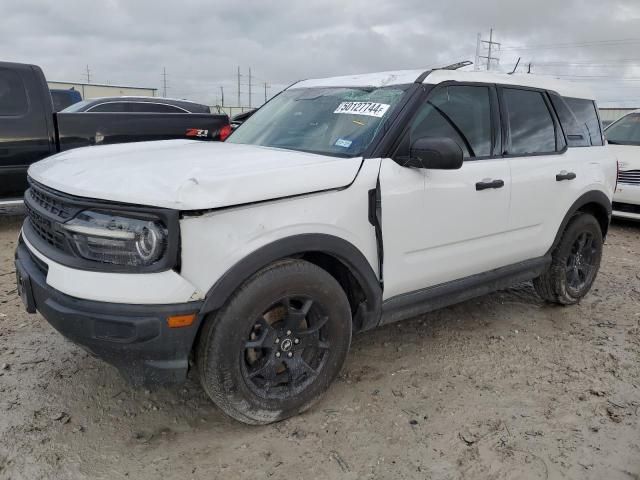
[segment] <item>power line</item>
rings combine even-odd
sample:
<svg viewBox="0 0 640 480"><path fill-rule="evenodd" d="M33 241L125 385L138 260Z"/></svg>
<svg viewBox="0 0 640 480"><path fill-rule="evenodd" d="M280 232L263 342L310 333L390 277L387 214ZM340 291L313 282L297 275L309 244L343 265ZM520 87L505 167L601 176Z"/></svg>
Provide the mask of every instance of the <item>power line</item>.
<svg viewBox="0 0 640 480"><path fill-rule="evenodd" d="M167 98L167 78L166 67L163 67L163 71L162 75L163 79L163 97Z"/></svg>
<svg viewBox="0 0 640 480"><path fill-rule="evenodd" d="M640 39L634 38L630 39L607 40L597 41L589 41L574 43L539 44L537 45L511 46L506 46L501 49L504 50L539 50L552 49L575 48L622 45L632 45L640 43Z"/></svg>

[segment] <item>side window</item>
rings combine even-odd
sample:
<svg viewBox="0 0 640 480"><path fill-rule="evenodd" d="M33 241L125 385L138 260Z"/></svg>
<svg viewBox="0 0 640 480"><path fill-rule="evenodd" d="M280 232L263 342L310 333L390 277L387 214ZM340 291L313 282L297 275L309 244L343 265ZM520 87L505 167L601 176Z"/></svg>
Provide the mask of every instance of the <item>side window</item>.
<svg viewBox="0 0 640 480"><path fill-rule="evenodd" d="M585 125L580 125L576 117L563 98L557 94L550 92L550 98L557 115L560 121L562 129L563 129L566 135L569 148L570 147L580 147L591 146L591 142L589 133Z"/></svg>
<svg viewBox="0 0 640 480"><path fill-rule="evenodd" d="M542 94L536 91L506 88L503 91L503 97L507 114L507 120L510 131L511 146L507 150L508 155L520 155L544 153L552 153L556 151L556 134L553 119Z"/></svg>
<svg viewBox="0 0 640 480"><path fill-rule="evenodd" d="M480 86L449 86L436 89L427 99L411 122L409 133L409 139L406 143L406 150L416 140L423 137L448 137L453 139L462 147L465 158L484 157L491 155L491 108L489 88Z"/></svg>
<svg viewBox="0 0 640 480"><path fill-rule="evenodd" d="M169 105L152 103L148 102L141 102L137 103L130 103L130 111L134 112L143 113L185 113L182 109Z"/></svg>
<svg viewBox="0 0 640 480"><path fill-rule="evenodd" d="M99 104L95 106L88 109L87 112L106 113L120 113L128 111L126 103L120 102L109 102L107 103Z"/></svg>
<svg viewBox="0 0 640 480"><path fill-rule="evenodd" d="M592 100L564 97L564 99L574 114L580 125L585 127L589 133L590 143L593 146L603 146L601 127L597 113L595 104Z"/></svg>
<svg viewBox="0 0 640 480"><path fill-rule="evenodd" d="M28 101L25 88L23 82L17 72L6 69L0 69L0 116L18 116L26 114L28 110Z"/></svg>

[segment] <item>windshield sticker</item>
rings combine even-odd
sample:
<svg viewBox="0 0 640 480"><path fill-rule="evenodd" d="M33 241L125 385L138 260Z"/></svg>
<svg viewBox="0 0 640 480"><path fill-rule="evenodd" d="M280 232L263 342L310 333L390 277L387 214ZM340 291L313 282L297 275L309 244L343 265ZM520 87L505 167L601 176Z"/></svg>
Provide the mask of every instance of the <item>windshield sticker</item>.
<svg viewBox="0 0 640 480"><path fill-rule="evenodd" d="M333 113L335 114L343 114L362 115L382 118L391 105L371 102L341 102Z"/></svg>
<svg viewBox="0 0 640 480"><path fill-rule="evenodd" d="M352 144L353 143L352 141L340 138L335 142L335 146L343 147L345 148L349 148Z"/></svg>

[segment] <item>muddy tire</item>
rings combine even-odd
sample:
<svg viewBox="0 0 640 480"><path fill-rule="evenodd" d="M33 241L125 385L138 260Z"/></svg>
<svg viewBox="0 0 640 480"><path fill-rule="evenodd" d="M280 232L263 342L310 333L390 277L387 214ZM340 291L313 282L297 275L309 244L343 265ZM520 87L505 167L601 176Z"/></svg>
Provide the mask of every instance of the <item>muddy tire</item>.
<svg viewBox="0 0 640 480"><path fill-rule="evenodd" d="M350 346L352 324L350 306L344 291L336 280L320 267L302 260L286 260L273 264L251 277L232 297L222 310L206 319L197 347L196 358L202 387L217 406L232 418L248 424L269 424L303 412L318 400L341 370Z"/></svg>
<svg viewBox="0 0 640 480"><path fill-rule="evenodd" d="M558 244L552 253L552 263L548 270L533 281L534 287L538 294L546 301L563 305L575 304L588 293L597 275L602 255L603 239L601 228L598 222L591 214L579 213L570 220Z"/></svg>

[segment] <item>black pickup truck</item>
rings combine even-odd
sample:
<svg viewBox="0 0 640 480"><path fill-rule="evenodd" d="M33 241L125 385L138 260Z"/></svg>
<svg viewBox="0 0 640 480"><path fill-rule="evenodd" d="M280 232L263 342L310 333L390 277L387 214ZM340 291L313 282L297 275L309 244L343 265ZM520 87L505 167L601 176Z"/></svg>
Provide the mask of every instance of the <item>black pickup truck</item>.
<svg viewBox="0 0 640 480"><path fill-rule="evenodd" d="M55 153L83 146L130 142L184 138L203 140L224 140L231 132L228 115L181 113L54 113L51 95L42 70L34 65L0 62L0 203L14 201L21 198L27 186L27 170L29 165Z"/></svg>

